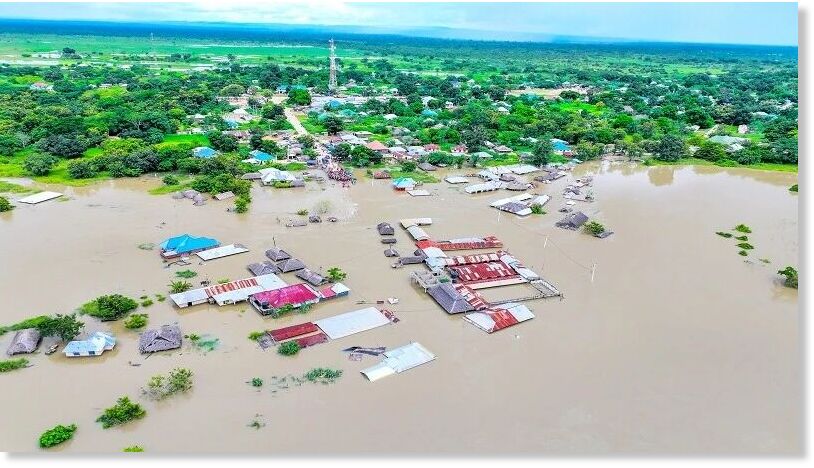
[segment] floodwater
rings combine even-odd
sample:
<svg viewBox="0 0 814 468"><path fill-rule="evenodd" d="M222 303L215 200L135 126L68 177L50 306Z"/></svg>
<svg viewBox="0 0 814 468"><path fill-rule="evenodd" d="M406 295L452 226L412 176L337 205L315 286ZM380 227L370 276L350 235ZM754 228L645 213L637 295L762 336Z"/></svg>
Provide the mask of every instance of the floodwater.
<svg viewBox="0 0 814 468"><path fill-rule="evenodd" d="M798 265L798 197L786 189L796 181L796 174L702 167L651 167L596 164L577 167L577 174L596 173L593 189L598 201L576 206L616 232L604 241L555 227L564 179L536 190L553 196L545 215L520 219L488 207L488 202L511 194L466 195L447 183L427 185L433 196L417 198L392 191L386 181L363 180L348 189L330 183L288 190L255 187L250 213L238 215L224 211L233 203L211 201L205 206L146 193L159 179L117 180L82 188L40 187L65 191L70 200L21 207L0 216L2 324L45 313L66 313L98 295L116 292L134 297L164 293L178 267L164 268L157 252L136 247L185 232L246 244L252 252L188 267L200 273L197 279L247 278L246 264L264 259L263 251L276 243L316 270L338 266L347 272L351 296L317 305L307 314L278 319L262 318L247 304L224 307L204 305L176 311L168 301L146 308L151 326L178 322L185 333L216 335L221 345L207 354L186 342L182 350L143 357L136 351L138 332L88 318L86 330L109 329L120 339L116 349L97 358L65 358L62 354L30 356L32 367L1 375L5 424L0 425L0 449L15 452L37 451L39 433L57 424L77 423L75 438L58 449L67 452L117 452L130 445L141 445L149 452L307 454L534 454L557 455L645 454L802 454L803 440L802 334L797 292L782 286L775 272L786 265ZM450 316L409 282L410 267L392 269L374 227L378 222L418 216L435 220L426 230L437 239L496 234L508 250L563 291L564 299L528 302L537 318L489 336L458 316ZM293 359L263 350L247 339L249 332L294 324L364 307L355 303L389 298L401 299L392 309L401 322L304 350ZM341 350L350 346L398 346L418 340L439 357L434 362L371 384L358 372L379 358L351 361ZM181 365L194 371L193 391L156 403L139 395L149 377ZM145 419L104 431L94 419L124 394L139 400L148 411ZM269 385L273 376L299 375L316 366L342 369L345 373L335 384L307 384L286 389ZM290 229L283 226L300 208L310 208L328 199L339 222ZM744 262L733 241L714 235L741 222L752 226L754 251ZM396 248L404 255L413 250L407 234L398 226ZM259 390L246 383L255 376L267 381ZM0 337L4 351L12 333ZM248 426L254 419L265 425L257 429ZM507 294L489 290L490 298Z"/></svg>

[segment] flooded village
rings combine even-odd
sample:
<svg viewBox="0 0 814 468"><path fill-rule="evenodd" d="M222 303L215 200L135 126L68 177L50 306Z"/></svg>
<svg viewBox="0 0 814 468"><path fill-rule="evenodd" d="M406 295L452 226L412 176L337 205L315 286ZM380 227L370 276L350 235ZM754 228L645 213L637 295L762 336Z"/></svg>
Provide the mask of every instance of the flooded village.
<svg viewBox="0 0 814 468"><path fill-rule="evenodd" d="M255 184L251 213L235 215L214 199L198 207L186 200L146 193L160 181L152 176L103 182L86 187L42 187L66 193L68 199L27 206L1 215L0 244L15 247L4 249L4 322L12 323L42 311L69 313L92 297L115 292L134 297L164 294L180 269L195 270L197 282L251 278L247 264L271 262L266 250L284 251L320 276L333 266L346 272L347 295L316 302L304 313L262 316L249 301L220 305L213 301L179 308L169 299L139 310L149 315L149 329L176 324L183 335L209 336L217 345L204 350L185 338L178 349L145 355L139 352L139 331L87 318L83 337L99 330L116 336L116 346L99 357L69 358L62 353L30 355L31 367L2 378L18 422L1 429L9 451L29 451L43 426L69 419L85 433L60 448L69 451L116 451L135 444L160 452L371 453L506 453L597 454L658 451L784 453L800 447L799 322L796 291L782 286L775 266L794 262L798 255L797 196L787 190L797 175L749 170L594 162L579 165L550 184L537 183L530 193L549 196L546 214L521 217L489 206L512 192L467 193L461 185L444 182L422 185L431 195L415 197L393 188L392 180L359 179L354 185L325 178L299 189L278 190ZM492 333L472 319L477 308L468 302L461 310L451 310L440 294L430 295L411 277L431 272L428 263L462 264L454 274L486 304L504 304L537 291L511 269L506 286L479 288L476 275L512 264L502 256L489 267L466 272L466 257L501 251L553 287L549 298L521 301L524 321ZM142 402L149 415L116 431L103 430L93 419L120 395L135 397L148 378L180 366L193 370L195 389L169 401ZM369 307L393 316L325 325L342 337L303 348L295 357L284 356L247 338L251 333L315 323ZM247 252L205 261L191 254L184 265L169 265L159 257L160 242L186 232L246 246ZM605 240L555 225L565 217L565 187L590 177L595 201L578 205L588 218L602 220L616 232ZM373 383L360 372L378 366L386 356L343 352L350 347L394 349L416 342L433 356L425 364ZM770 264L743 260L713 234L742 222L751 225L753 242ZM343 370L332 385L268 385L274 381L320 367ZM287 227L298 211L324 205L334 221ZM499 240L488 249L441 250L439 241L490 237ZM389 246L406 258L417 254L425 260L395 268L400 258L382 255ZM284 284L309 283L271 267ZM390 223L393 235L380 235L379 223ZM446 169L443 177L466 175L466 170ZM248 384L255 377L267 382L259 388ZM308 288L319 296L326 283ZM14 334L1 337L4 349ZM421 223L421 231L405 229Z"/></svg>

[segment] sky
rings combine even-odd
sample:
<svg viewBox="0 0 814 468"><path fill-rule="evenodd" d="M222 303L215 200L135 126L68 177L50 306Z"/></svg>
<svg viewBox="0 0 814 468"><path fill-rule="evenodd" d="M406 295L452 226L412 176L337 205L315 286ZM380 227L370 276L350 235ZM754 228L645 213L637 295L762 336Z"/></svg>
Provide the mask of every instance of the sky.
<svg viewBox="0 0 814 468"><path fill-rule="evenodd" d="M0 18L104 20L144 22L166 21L340 25L409 28L439 27L466 30L454 37L497 40L508 31L512 33L510 39L542 39L546 36L579 36L657 41L743 44L798 45L797 3L455 3L406 2L402 3L363 3L329 0L274 0L263 2L253 2L246 0L195 0L181 3L152 2L148 3L0 3Z"/></svg>

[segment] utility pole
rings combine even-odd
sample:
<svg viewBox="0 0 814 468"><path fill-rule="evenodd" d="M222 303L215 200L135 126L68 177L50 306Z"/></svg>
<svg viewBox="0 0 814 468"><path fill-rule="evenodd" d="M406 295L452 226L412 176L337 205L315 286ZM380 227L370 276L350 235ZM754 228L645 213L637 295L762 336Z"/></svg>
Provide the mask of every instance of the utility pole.
<svg viewBox="0 0 814 468"><path fill-rule="evenodd" d="M329 81L328 86L329 94L333 94L336 92L337 84L337 79L336 72L337 74L336 61L335 44L333 39L329 39L329 49L330 53L329 58L330 62L329 77Z"/></svg>

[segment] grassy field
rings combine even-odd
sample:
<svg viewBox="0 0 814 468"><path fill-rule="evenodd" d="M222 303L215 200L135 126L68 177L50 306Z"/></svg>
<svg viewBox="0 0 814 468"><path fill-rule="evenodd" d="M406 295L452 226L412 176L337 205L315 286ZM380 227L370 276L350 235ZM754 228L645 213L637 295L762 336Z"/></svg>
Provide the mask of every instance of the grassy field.
<svg viewBox="0 0 814 468"><path fill-rule="evenodd" d="M791 164L767 163L758 163L756 164L731 166L733 167L758 170L798 173L798 166ZM714 162L697 158L684 158L674 162L661 161L654 159L648 160L648 165L660 166L681 165L706 166L719 166ZM720 166L723 167L730 167L728 166Z"/></svg>

